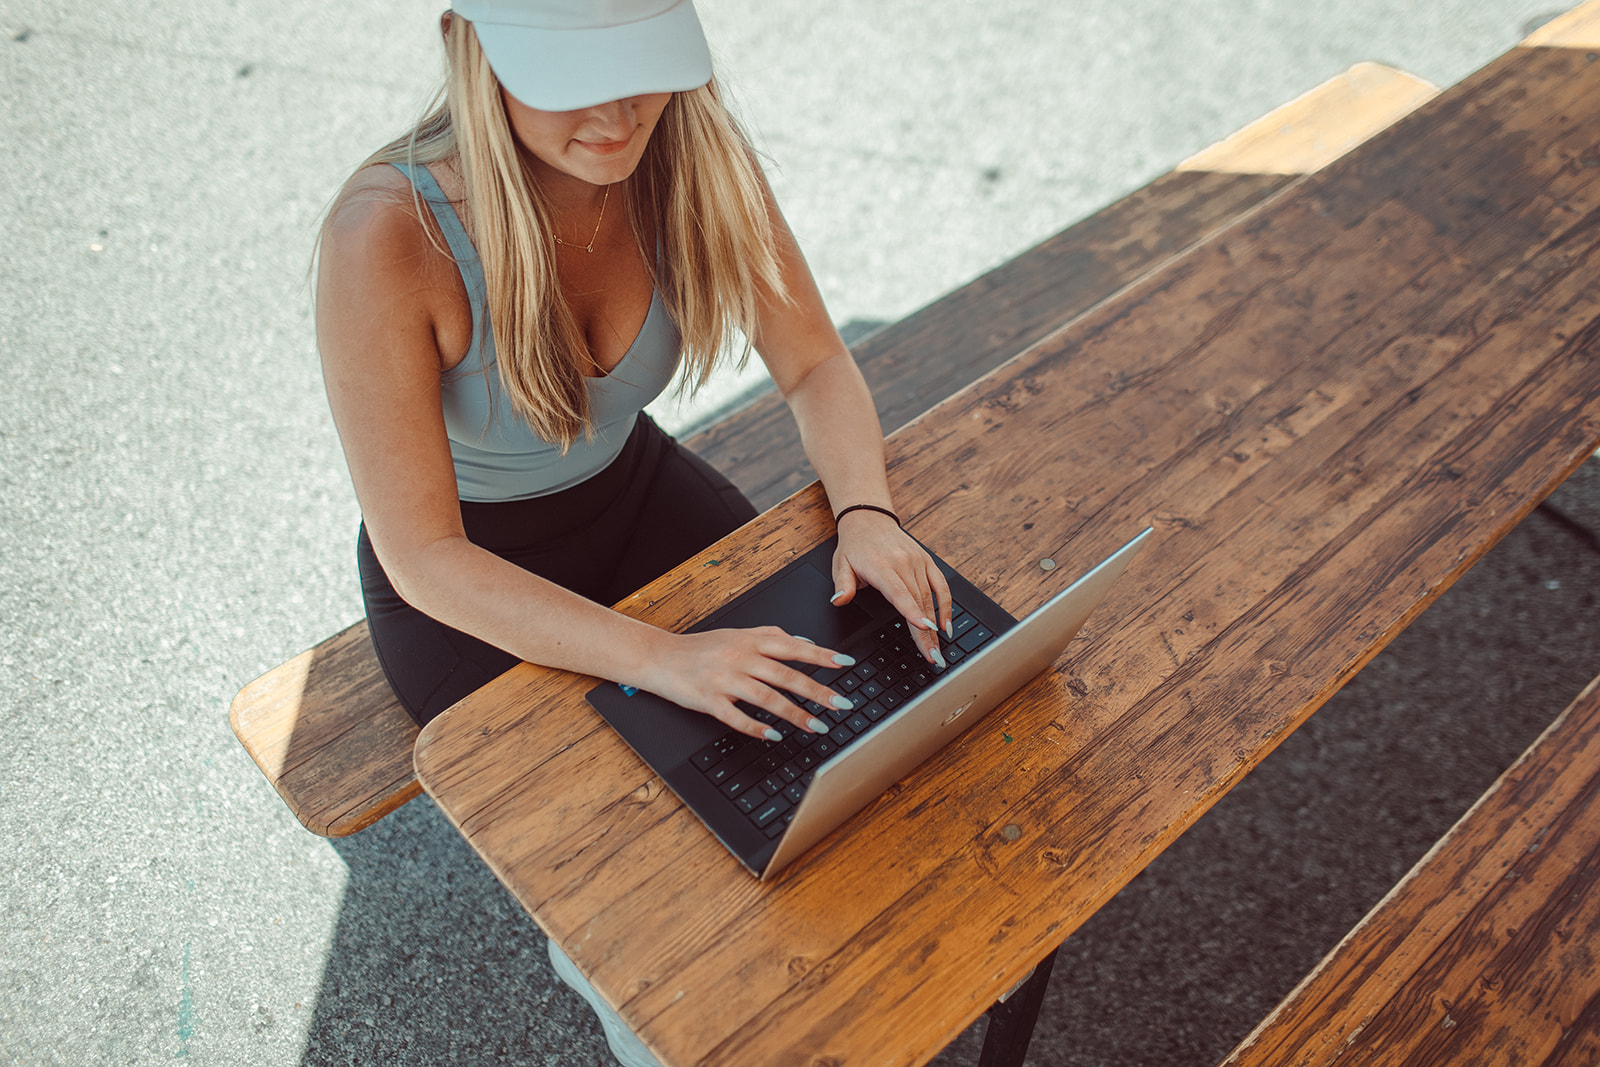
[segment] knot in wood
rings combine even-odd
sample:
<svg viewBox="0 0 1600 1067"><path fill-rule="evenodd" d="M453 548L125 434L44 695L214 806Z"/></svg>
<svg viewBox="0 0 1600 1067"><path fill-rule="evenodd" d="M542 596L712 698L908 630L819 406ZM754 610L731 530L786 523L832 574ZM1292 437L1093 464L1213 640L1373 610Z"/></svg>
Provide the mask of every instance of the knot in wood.
<svg viewBox="0 0 1600 1067"><path fill-rule="evenodd" d="M1014 842L1020 838L1021 834L1021 828L1016 824L1008 824L1001 830L1001 835L1004 840L1008 842Z"/></svg>

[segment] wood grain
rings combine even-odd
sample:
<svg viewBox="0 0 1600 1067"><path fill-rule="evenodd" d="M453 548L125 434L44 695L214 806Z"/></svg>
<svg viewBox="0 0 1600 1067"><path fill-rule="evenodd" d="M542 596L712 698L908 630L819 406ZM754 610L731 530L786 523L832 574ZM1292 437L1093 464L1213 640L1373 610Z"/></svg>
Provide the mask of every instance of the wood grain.
<svg viewBox="0 0 1600 1067"><path fill-rule="evenodd" d="M1266 1065L1305 1067L1343 1062L1377 1065L1426 1064L1594 1064L1600 1054L1600 780L1600 678L1595 681L1408 875L1226 1061L1227 1067Z"/></svg>
<svg viewBox="0 0 1600 1067"><path fill-rule="evenodd" d="M1017 614L1148 522L1159 531L1060 664L830 837L772 886L752 881L582 703L588 681L523 665L429 725L416 749L423 782L502 880L668 1064L915 1064L925 1062L1172 841L1502 536L1600 444L1600 169L1589 138L1600 99L1600 67L1577 50L1519 49L916 419L890 438L891 476L907 526ZM824 502L813 487L715 549L718 568L691 561L624 605L639 616L673 626L771 571L825 530ZM1046 555L1064 565L1048 575L1036 565Z"/></svg>
<svg viewBox="0 0 1600 1067"><path fill-rule="evenodd" d="M1355 65L1216 144L1182 162L1177 169L1252 174L1307 174L1321 169L1438 94L1437 88L1421 78L1385 65L1367 62Z"/></svg>
<svg viewBox="0 0 1600 1067"><path fill-rule="evenodd" d="M1523 44L1530 46L1585 48L1600 48L1600 1L1588 0L1551 21L1528 36Z"/></svg>
<svg viewBox="0 0 1600 1067"><path fill-rule="evenodd" d="M418 727L394 696L378 668L364 619L250 683L237 694L230 709L230 722L237 737L303 825L324 836L344 836L366 827L421 793L411 758Z"/></svg>

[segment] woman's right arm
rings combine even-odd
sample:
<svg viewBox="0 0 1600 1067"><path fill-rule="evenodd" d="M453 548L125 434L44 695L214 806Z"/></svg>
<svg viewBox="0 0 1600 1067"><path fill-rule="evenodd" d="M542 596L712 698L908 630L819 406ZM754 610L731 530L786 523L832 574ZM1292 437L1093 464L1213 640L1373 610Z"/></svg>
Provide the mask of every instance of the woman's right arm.
<svg viewBox="0 0 1600 1067"><path fill-rule="evenodd" d="M435 249L414 212L407 187L399 196L380 167L353 180L325 224L318 266L315 325L327 392L369 538L396 591L415 609L525 660L639 686L757 737L764 729L733 706L742 699L804 726L808 716L775 690L784 688L825 704L833 694L782 661L828 664L832 654L772 628L678 636L621 615L507 562L466 540L441 405L442 346L459 340L451 335L466 297L453 261Z"/></svg>

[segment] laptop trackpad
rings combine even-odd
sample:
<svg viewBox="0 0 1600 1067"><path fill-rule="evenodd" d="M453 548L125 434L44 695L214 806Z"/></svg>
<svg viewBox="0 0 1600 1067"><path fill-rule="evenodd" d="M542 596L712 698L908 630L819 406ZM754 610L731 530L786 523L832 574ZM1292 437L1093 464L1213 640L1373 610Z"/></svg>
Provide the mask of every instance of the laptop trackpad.
<svg viewBox="0 0 1600 1067"><path fill-rule="evenodd" d="M750 628L774 624L792 635L807 638L821 646L839 651L855 635L889 608L879 593L867 587L861 587L850 604L836 607L828 601L836 590L830 578L809 563L802 563L776 579L755 589L690 629L695 632L726 628Z"/></svg>

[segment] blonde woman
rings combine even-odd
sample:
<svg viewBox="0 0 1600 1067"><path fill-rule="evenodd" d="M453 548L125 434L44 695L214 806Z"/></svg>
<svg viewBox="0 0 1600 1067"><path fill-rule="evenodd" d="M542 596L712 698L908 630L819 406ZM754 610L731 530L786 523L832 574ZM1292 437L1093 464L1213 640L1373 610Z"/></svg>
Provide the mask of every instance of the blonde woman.
<svg viewBox="0 0 1600 1067"><path fill-rule="evenodd" d="M827 703L836 695L784 663L828 664L835 653L772 629L677 636L604 608L755 515L738 490L656 428L640 410L680 374L697 385L740 331L752 341L797 418L806 450L839 516L834 601L846 603L864 580L904 613L930 662L941 658L934 626L948 626L949 592L937 567L894 520L874 406L745 141L719 101L692 0L460 0L442 18L449 77L441 102L417 127L374 155L344 186L322 230L317 277L317 329L327 391L364 518L358 550L373 639L390 684L420 723L522 659L639 686L759 738L769 731L734 706L741 699L811 729L824 728L779 691Z"/></svg>

